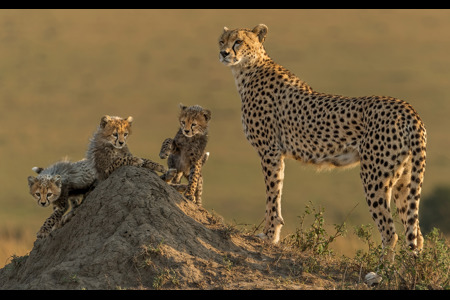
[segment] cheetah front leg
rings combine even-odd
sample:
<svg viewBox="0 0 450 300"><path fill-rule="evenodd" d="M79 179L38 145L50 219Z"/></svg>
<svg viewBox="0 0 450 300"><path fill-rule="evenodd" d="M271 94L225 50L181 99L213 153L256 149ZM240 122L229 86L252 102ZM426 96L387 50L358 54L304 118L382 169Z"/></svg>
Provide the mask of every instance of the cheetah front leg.
<svg viewBox="0 0 450 300"><path fill-rule="evenodd" d="M159 155L161 159L165 159L171 154L172 150L174 147L174 140L170 138L168 138L163 141Z"/></svg>
<svg viewBox="0 0 450 300"><path fill-rule="evenodd" d="M52 214L48 217L37 233L37 237L38 239L43 238L49 235L51 231L60 227L61 227L62 218L65 212L67 211L68 207L68 202L66 196L60 195L60 199L56 200L59 202L57 206L54 206L54 210Z"/></svg>
<svg viewBox="0 0 450 300"><path fill-rule="evenodd" d="M275 243L279 242L281 229L284 224L284 221L281 214L281 198L284 176L284 167L285 169L284 159L280 153L268 153L260 158L263 172L265 177L266 190L267 200L266 198L265 226L263 232L264 233L257 235L263 238L267 238L270 242Z"/></svg>
<svg viewBox="0 0 450 300"><path fill-rule="evenodd" d="M164 174L167 172L166 168L162 165L158 163L152 161L152 160L144 158L142 158L143 162L142 167L150 169L154 171L156 171L160 172Z"/></svg>
<svg viewBox="0 0 450 300"><path fill-rule="evenodd" d="M123 166L141 166L144 164L144 160L138 157L137 157L130 155L124 155L126 156L121 156L114 158L112 164L111 164L105 169L104 174L105 178L109 177L115 170Z"/></svg>

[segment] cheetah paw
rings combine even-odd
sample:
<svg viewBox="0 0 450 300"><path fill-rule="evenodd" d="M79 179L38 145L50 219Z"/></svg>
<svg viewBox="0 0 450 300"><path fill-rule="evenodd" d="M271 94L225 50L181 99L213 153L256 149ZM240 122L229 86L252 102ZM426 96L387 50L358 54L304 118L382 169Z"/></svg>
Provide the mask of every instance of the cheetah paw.
<svg viewBox="0 0 450 300"><path fill-rule="evenodd" d="M174 179L177 174L177 169L173 168L171 168L166 171L168 172L164 172L166 173L160 176L165 178L163 179L167 182L171 182Z"/></svg>

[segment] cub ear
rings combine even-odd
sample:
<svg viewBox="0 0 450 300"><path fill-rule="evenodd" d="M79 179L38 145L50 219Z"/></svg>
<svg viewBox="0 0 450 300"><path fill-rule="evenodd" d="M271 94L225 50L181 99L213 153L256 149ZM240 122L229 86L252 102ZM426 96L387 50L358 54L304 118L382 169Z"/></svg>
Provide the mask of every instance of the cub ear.
<svg viewBox="0 0 450 300"><path fill-rule="evenodd" d="M229 29L228 28L224 26L223 31L224 33L228 31Z"/></svg>
<svg viewBox="0 0 450 300"><path fill-rule="evenodd" d="M263 43L267 34L268 30L268 27L264 24L260 24L258 25L251 31L257 35L260 42L261 43Z"/></svg>
<svg viewBox="0 0 450 300"><path fill-rule="evenodd" d="M60 175L55 175L53 178L54 183L60 188L62 187L62 179Z"/></svg>
<svg viewBox="0 0 450 300"><path fill-rule="evenodd" d="M188 107L186 106L181 103L180 102L179 106L182 112L183 111Z"/></svg>
<svg viewBox="0 0 450 300"><path fill-rule="evenodd" d="M131 125L133 121L133 117L131 116L130 116L125 120Z"/></svg>
<svg viewBox="0 0 450 300"><path fill-rule="evenodd" d="M105 127L107 123L111 120L111 117L108 115L106 115L102 117L100 122L100 126L103 128Z"/></svg>
<svg viewBox="0 0 450 300"><path fill-rule="evenodd" d="M36 179L35 177L31 176L30 176L27 178L29 187L31 188L31 186L35 183Z"/></svg>
<svg viewBox="0 0 450 300"><path fill-rule="evenodd" d="M204 109L203 112L204 116L206 121L209 121L211 118L211 111L207 109Z"/></svg>

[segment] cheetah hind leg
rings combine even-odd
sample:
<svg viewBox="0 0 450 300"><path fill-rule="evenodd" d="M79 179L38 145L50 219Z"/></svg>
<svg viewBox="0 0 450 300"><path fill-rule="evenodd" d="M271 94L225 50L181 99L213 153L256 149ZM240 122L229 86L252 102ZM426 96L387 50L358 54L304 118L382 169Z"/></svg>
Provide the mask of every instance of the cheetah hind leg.
<svg viewBox="0 0 450 300"><path fill-rule="evenodd" d="M73 196L69 197L69 200L71 204L71 210L63 216L60 222L60 226L58 227L61 227L71 220L75 214L75 211L79 206L84 199L84 195L79 195L77 196Z"/></svg>
<svg viewBox="0 0 450 300"><path fill-rule="evenodd" d="M202 200L203 182L203 177L201 173L198 180L197 188L195 192L195 196L196 202L197 205L202 206Z"/></svg>
<svg viewBox="0 0 450 300"><path fill-rule="evenodd" d="M400 217L405 230L405 235L409 243L409 247L415 251L414 254L420 252L423 247L423 237L419 225L418 214L420 190L420 185L417 181L422 182L423 178L423 174L415 174L414 178L419 180L411 180L412 176L412 164L409 159L404 165L404 169L399 174L399 179L395 184L393 188L393 195L399 216Z"/></svg>

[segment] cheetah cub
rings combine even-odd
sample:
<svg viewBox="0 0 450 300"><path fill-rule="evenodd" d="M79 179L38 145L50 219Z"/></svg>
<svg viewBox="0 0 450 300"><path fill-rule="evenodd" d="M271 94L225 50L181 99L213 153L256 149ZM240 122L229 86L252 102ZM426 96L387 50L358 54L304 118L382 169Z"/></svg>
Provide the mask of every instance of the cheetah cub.
<svg viewBox="0 0 450 300"><path fill-rule="evenodd" d="M53 213L46 220L40 229L37 234L37 238L42 238L48 235L52 231L62 226L66 223L73 217L75 209L80 205L79 197L75 197L83 194L83 198L90 191L95 184L95 172L88 160L84 159L76 162L71 162L67 160L63 160L55 163L47 168L33 167L32 170L38 173L38 177L28 176L29 193L36 199L38 205L42 207L46 207L52 203L53 209ZM69 201L72 209L65 215L69 208Z"/></svg>
<svg viewBox="0 0 450 300"><path fill-rule="evenodd" d="M99 182L108 178L112 172L122 166L133 166L144 167L158 172L165 173L166 171L165 167L148 159L136 157L129 151L127 144L127 139L131 133L131 126L134 119L130 116L126 119L119 117L106 115L102 117L99 125L91 140L87 153L87 159L91 162L95 169L97 178Z"/></svg>
<svg viewBox="0 0 450 300"><path fill-rule="evenodd" d="M184 196L188 199L193 201L199 205L203 204L202 203L203 178L201 172L202 167L208 158L210 152L205 152L208 136L208 127L211 116L210 110L201 107L197 105L188 107L180 104L181 111L179 116L180 128L173 139L168 138L163 142L159 156L163 159L168 158L168 165L169 171L161 177L164 180L175 187L179 191L184 191ZM188 180L187 186L180 184L181 179L184 175ZM174 168L177 171L173 172Z"/></svg>

